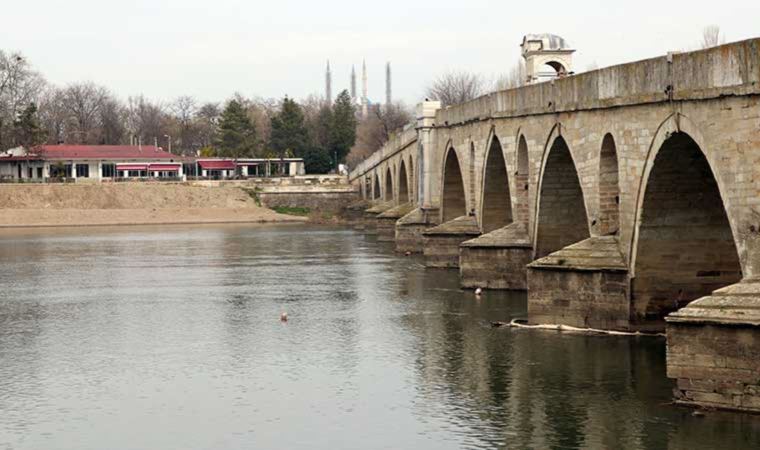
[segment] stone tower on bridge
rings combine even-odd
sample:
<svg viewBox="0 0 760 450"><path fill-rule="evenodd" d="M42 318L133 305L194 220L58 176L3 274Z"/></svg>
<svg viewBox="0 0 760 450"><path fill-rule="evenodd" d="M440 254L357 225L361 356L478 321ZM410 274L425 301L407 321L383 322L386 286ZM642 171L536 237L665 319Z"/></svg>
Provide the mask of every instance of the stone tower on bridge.
<svg viewBox="0 0 760 450"><path fill-rule="evenodd" d="M572 74L572 56L575 50L571 48L565 39L559 36L551 34L529 34L524 37L521 45L522 55L526 64L526 83L530 84L566 76Z"/></svg>

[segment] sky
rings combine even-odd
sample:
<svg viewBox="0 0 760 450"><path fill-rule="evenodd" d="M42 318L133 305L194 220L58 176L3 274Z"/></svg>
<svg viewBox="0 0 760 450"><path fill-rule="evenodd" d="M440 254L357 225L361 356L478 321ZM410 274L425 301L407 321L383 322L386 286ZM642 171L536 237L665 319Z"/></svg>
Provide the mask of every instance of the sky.
<svg viewBox="0 0 760 450"><path fill-rule="evenodd" d="M452 70L468 70L491 78L508 71L520 58L519 45L524 34L549 32L566 38L576 50L574 68L578 73L593 65L602 67L663 55L668 51L698 49L703 27L718 24L728 42L759 36L760 0L725 0L717 2L671 0L607 1L586 0L566 1L401 0L363 1L221 0L28 0L4 3L0 23L0 50L22 52L49 82L58 85L87 80L103 85L120 97L141 94L159 101L168 101L181 95L191 95L202 101L222 101L236 92L249 96L302 98L324 92L324 71L327 58L333 69L333 93L349 87L351 66L355 64L360 82L362 59L367 61L370 100L383 102L385 62L392 62L394 99L414 104L423 98L426 85L439 74Z"/></svg>

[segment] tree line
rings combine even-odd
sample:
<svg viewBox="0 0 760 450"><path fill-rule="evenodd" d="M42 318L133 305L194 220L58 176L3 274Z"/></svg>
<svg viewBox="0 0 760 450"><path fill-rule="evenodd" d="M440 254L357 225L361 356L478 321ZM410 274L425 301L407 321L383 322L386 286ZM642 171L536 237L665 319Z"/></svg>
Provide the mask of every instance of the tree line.
<svg viewBox="0 0 760 450"><path fill-rule="evenodd" d="M300 101L287 97L276 99L235 95L223 102L201 102L191 96L182 96L167 102L154 101L142 95L129 96L123 101L107 88L90 81L72 83L65 86L57 86L47 82L22 54L0 50L0 151L18 146L31 147L45 143L49 144L146 145L156 144L167 150L170 145L174 154L232 158L255 157L279 158L299 157L304 159L307 173L324 173L347 161L355 163L382 146L393 130L402 126L411 119L411 114L402 103L374 108L368 118L358 117L356 106L347 91L342 91L332 103L314 94Z"/></svg>

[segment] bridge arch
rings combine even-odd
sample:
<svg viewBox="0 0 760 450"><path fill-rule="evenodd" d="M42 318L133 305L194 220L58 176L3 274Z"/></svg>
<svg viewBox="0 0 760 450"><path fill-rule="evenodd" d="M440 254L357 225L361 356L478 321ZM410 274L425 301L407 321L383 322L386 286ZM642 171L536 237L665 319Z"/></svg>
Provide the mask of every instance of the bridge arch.
<svg viewBox="0 0 760 450"><path fill-rule="evenodd" d="M402 158L400 162L398 176L397 175L398 193L398 203L407 203L411 201L411 194L409 188L408 177L405 160Z"/></svg>
<svg viewBox="0 0 760 450"><path fill-rule="evenodd" d="M385 172L385 180L384 201L389 202L394 200L393 181L392 174L392 170L389 164Z"/></svg>
<svg viewBox="0 0 760 450"><path fill-rule="evenodd" d="M374 181L373 185L374 185L372 192L373 194L372 198L373 200L377 200L382 198L381 188L380 185L379 174L376 172L374 172L372 177Z"/></svg>
<svg viewBox="0 0 760 450"><path fill-rule="evenodd" d="M467 209L465 186L461 169L459 158L456 151L453 146L450 146L445 154L442 182L441 209L441 217L442 223L444 223L467 214Z"/></svg>
<svg viewBox="0 0 760 450"><path fill-rule="evenodd" d="M509 182L507 168L501 144L496 134L492 131L490 142L487 148L483 173L483 181L481 205L481 226L483 233L488 233L503 227L512 222L513 218Z"/></svg>
<svg viewBox="0 0 760 450"><path fill-rule="evenodd" d="M527 226L529 219L529 163L529 156L527 142L523 134L519 132L517 142L515 184L517 203L516 213L518 219Z"/></svg>
<svg viewBox="0 0 760 450"><path fill-rule="evenodd" d="M414 158L410 151L408 158L408 166L410 185L409 183L410 201L416 202L417 200L418 184L419 177L415 169Z"/></svg>
<svg viewBox="0 0 760 450"><path fill-rule="evenodd" d="M620 200L619 177L618 161L617 150L614 138L609 132L603 138L600 152L597 183L598 191L597 199L598 205L598 227L599 235L605 235L618 233L619 229L619 210Z"/></svg>
<svg viewBox="0 0 760 450"><path fill-rule="evenodd" d="M675 115L663 124L650 149L638 194L635 227L632 241L631 276L631 297L635 319L644 322L661 320L665 315L714 290L739 281L742 277L741 261L720 182L695 127L685 117Z"/></svg>
<svg viewBox="0 0 760 450"><path fill-rule="evenodd" d="M534 241L534 258L540 258L575 243L590 237L584 196L577 170L569 146L560 133L558 124L551 133L544 155L537 199Z"/></svg>

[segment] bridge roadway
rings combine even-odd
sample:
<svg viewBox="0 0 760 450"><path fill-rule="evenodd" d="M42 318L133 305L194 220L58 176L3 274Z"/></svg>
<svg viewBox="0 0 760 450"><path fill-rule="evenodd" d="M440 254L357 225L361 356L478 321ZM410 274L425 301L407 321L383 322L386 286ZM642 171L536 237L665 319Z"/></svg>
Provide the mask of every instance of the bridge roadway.
<svg viewBox="0 0 760 450"><path fill-rule="evenodd" d="M359 187L363 200L353 208L364 216L360 227L396 242L397 250L424 253L427 267L458 268L463 288L527 289L530 323L556 323L603 329L668 331L668 376L677 380L677 402L760 412L760 219L760 38L694 52L667 55L487 95L466 103L442 108L438 102L426 101L417 107L417 119L351 172L350 181Z"/></svg>

